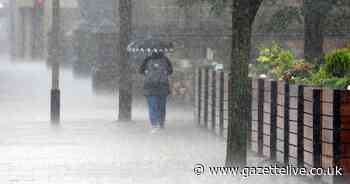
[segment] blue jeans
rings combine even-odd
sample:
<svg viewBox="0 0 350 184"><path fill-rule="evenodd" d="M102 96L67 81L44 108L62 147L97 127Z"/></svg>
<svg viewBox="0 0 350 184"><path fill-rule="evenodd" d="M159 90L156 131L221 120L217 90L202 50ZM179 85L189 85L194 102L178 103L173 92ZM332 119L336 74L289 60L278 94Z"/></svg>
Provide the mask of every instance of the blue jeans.
<svg viewBox="0 0 350 184"><path fill-rule="evenodd" d="M153 127L158 125L162 127L164 127L165 118L166 114L166 108L167 96L163 95L165 96L147 96L148 105L149 109L149 115L151 124Z"/></svg>

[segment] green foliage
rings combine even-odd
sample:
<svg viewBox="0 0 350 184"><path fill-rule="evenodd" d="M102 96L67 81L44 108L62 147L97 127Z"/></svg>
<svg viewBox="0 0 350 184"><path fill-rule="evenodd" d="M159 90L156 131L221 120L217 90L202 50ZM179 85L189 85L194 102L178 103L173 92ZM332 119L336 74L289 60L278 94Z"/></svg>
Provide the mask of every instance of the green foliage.
<svg viewBox="0 0 350 184"><path fill-rule="evenodd" d="M344 77L350 75L350 49L344 48L346 49L342 49L336 50L335 51L331 53L326 55L325 62L325 68L326 72L332 76L337 77Z"/></svg>
<svg viewBox="0 0 350 184"><path fill-rule="evenodd" d="M293 82L297 82L297 81L301 82L305 80L308 76L313 67L310 64L306 63L302 60L297 60L294 55L290 50L284 49L277 44L278 43L273 42L271 47L259 47L259 55L257 59L258 63L252 70L258 75L265 74L272 78L280 80L287 80Z"/></svg>
<svg viewBox="0 0 350 184"><path fill-rule="evenodd" d="M324 80L322 85L325 86L329 87L327 88L338 89L345 89L350 83L350 78L331 78L327 80Z"/></svg>
<svg viewBox="0 0 350 184"><path fill-rule="evenodd" d="M336 50L326 55L326 63L321 66L320 67L319 71L315 72L314 73L310 79L310 84L314 85L321 86L338 89L339 88L346 88L350 83L350 50L349 48L346 48L342 49Z"/></svg>
<svg viewBox="0 0 350 184"><path fill-rule="evenodd" d="M283 76L285 71L292 67L294 60L295 60L293 54L289 51L282 48L276 43L274 42L270 48L262 47L259 48L259 56L257 59L262 65L266 65L263 67L267 69L268 70L264 72L266 72L272 76L274 78L281 79Z"/></svg>
<svg viewBox="0 0 350 184"><path fill-rule="evenodd" d="M177 0L176 3L180 8L190 7L193 6L198 3L203 2L203 0Z"/></svg>
<svg viewBox="0 0 350 184"><path fill-rule="evenodd" d="M347 25L349 25L350 21L350 0L309 0L305 3L306 7L287 6L280 0L269 0L271 5L279 8L278 9L267 22L260 26L259 28L265 31L270 32L282 32L287 31L290 25L294 23L301 25L303 24L304 17L305 11L313 11L323 17L322 22L325 32L332 32L330 33L339 32L348 29Z"/></svg>
<svg viewBox="0 0 350 184"><path fill-rule="evenodd" d="M284 7L280 9L271 17L271 18L269 22L266 24L261 25L261 29L263 29L269 32L282 32L288 29L289 25L295 22L295 20L298 24L302 24L303 22L303 13L302 8L296 7Z"/></svg>
<svg viewBox="0 0 350 184"><path fill-rule="evenodd" d="M211 7L211 9L210 10L212 14L217 15L221 15L224 9L226 8L229 1L227 0L204 0L210 3Z"/></svg>
<svg viewBox="0 0 350 184"><path fill-rule="evenodd" d="M326 17L323 23L324 24L325 32L329 31L336 32L340 30L344 30L349 23L350 17L350 0L325 0L321 1L317 0L312 0L310 7L308 7L309 10L318 12ZM265 6L275 6L279 8L267 22L258 27L260 29L269 32L282 32L287 31L289 26L294 23L296 23L300 25L303 24L305 7L287 6L280 0L265 0ZM209 3L210 7L211 14L216 15L220 15L226 7L230 7L227 5L232 1L226 0L177 0L177 5L182 8L194 6L200 3Z"/></svg>
<svg viewBox="0 0 350 184"><path fill-rule="evenodd" d="M286 80L293 83L325 87L336 89L343 89L350 85L350 48L338 49L330 53L325 56L326 63L319 66L313 66L303 60L297 60L290 50L284 49L274 42L271 47L259 47L259 55L257 59L259 63L252 68L252 72L257 75L264 74L271 78L279 80Z"/></svg>
<svg viewBox="0 0 350 184"><path fill-rule="evenodd" d="M350 24L350 6L341 6L343 7L338 7L332 10L329 14L325 19L323 24L324 26L325 32L334 33L338 33L340 34L349 29L348 25Z"/></svg>
<svg viewBox="0 0 350 184"><path fill-rule="evenodd" d="M325 81L331 78L332 77L328 75L324 68L325 67L320 67L319 71L316 70L312 72L312 76L310 78L308 82L308 84L313 85L319 86L323 86L325 85Z"/></svg>
<svg viewBox="0 0 350 184"><path fill-rule="evenodd" d="M177 5L182 8L187 8L195 5L199 3L206 3L206 2L210 4L210 13L214 15L221 15L224 9L227 7L229 0L177 0Z"/></svg>
<svg viewBox="0 0 350 184"><path fill-rule="evenodd" d="M346 42L345 48L346 48L350 49L350 42L348 42L347 44Z"/></svg>
<svg viewBox="0 0 350 184"><path fill-rule="evenodd" d="M318 72L314 72L307 84L323 87L326 87L334 89L343 89L347 87L350 83L350 77L345 77L341 78L332 76L327 73L324 67L321 67L319 71Z"/></svg>

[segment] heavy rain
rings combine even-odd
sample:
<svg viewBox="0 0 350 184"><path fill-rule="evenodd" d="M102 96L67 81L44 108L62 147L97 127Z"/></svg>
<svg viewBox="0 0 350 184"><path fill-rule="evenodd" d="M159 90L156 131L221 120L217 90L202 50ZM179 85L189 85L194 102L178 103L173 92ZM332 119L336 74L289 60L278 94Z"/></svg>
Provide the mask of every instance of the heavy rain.
<svg viewBox="0 0 350 184"><path fill-rule="evenodd" d="M235 183L253 184L257 183L306 184L316 183L339 184L350 183L350 1L345 0L72 0L0 0L0 184L200 184Z"/></svg>

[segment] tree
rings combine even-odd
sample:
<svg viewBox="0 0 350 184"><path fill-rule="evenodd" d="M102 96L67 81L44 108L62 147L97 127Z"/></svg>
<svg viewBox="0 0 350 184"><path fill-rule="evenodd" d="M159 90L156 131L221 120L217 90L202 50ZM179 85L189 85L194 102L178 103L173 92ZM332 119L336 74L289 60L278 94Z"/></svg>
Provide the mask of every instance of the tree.
<svg viewBox="0 0 350 184"><path fill-rule="evenodd" d="M318 0L304 0L304 33L305 39L304 50L305 60L311 62L315 64L321 64L323 59L323 47L324 35L323 22L330 8L330 0L326 0L322 1Z"/></svg>
<svg viewBox="0 0 350 184"><path fill-rule="evenodd" d="M132 85L131 68L129 60L129 54L126 49L131 40L132 26L132 4L131 0L119 0L119 18L120 24L118 49L119 55L119 71L120 75L119 82L119 115L118 119L121 121L130 121L132 114Z"/></svg>
<svg viewBox="0 0 350 184"><path fill-rule="evenodd" d="M305 41L304 54L306 60L315 64L321 64L323 61L323 42L325 33L342 33L346 27L349 23L350 11L350 1L346 0L304 0L302 6L303 7L287 6L284 5L275 13L267 24L262 26L266 31L270 32L282 32L287 30L289 25L296 20L297 20L299 24L303 24L304 29ZM275 5L278 4L279 0L268 0Z"/></svg>
<svg viewBox="0 0 350 184"><path fill-rule="evenodd" d="M263 0L232 0L232 42L231 61L229 79L229 111L230 109L229 117L226 160L226 165L231 166L236 165L245 166L247 161L247 125L251 118L251 87L249 75L249 68L251 44L252 26L256 15Z"/></svg>
<svg viewBox="0 0 350 184"><path fill-rule="evenodd" d="M255 17L263 0L234 0L230 1L226 0L206 0L212 4L211 12L220 13L226 6L230 6L232 13L232 44L229 80L229 114L227 142L226 165L231 166L237 165L244 166L247 164L247 135L248 123L251 119L251 85L249 75L249 68L250 58L251 42L252 28Z"/></svg>
<svg viewBox="0 0 350 184"><path fill-rule="evenodd" d="M246 153L247 124L250 120L250 105L251 99L250 88L250 84L248 76L248 66L251 46L250 45L252 29L252 25L258 10L263 0L233 0L232 11L232 46L231 65L229 79L229 121L228 132L226 165L246 165ZM324 28L320 26L324 21L331 10L336 5L342 4L349 5L349 1L345 0L304 0L305 26L305 39L308 46L305 47L305 54L312 60L317 60L314 62L320 62L320 59L323 55L322 46L323 40L323 36L322 32ZM312 35L313 33L317 35Z"/></svg>
<svg viewBox="0 0 350 184"><path fill-rule="evenodd" d="M324 54L323 49L324 33L326 29L331 26L326 22L330 23L337 22L341 19L337 19L331 20L326 18L331 17L329 16L333 9L337 9L341 7L350 7L350 4L348 0L304 0L304 23L305 41L304 54L306 60L315 64L319 64L323 63ZM350 11L341 16L350 16ZM336 11L338 15L341 15L342 11ZM333 14L333 18L338 16ZM332 27L333 31L337 27Z"/></svg>

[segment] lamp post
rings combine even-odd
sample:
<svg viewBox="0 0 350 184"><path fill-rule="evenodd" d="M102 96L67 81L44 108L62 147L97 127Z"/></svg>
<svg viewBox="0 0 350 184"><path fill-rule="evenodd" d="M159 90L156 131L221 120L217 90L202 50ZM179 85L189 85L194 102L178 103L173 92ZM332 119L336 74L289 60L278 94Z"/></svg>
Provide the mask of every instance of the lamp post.
<svg viewBox="0 0 350 184"><path fill-rule="evenodd" d="M128 44L130 43L132 30L132 4L131 0L119 0L119 9L118 7L120 29L119 32L119 39L118 44L119 54L119 69L120 73L119 84L119 118L118 116L119 121L131 121L132 117L132 81L131 70L129 60L129 54L126 49Z"/></svg>
<svg viewBox="0 0 350 184"><path fill-rule="evenodd" d="M59 78L59 73L60 67L59 63L60 49L60 41L59 37L60 33L60 0L53 0L52 3L53 8L52 17L52 21L51 40L50 44L51 46L50 53L50 57L52 64L52 78L51 99L51 122L54 123L59 123L60 121L60 99Z"/></svg>
<svg viewBox="0 0 350 184"><path fill-rule="evenodd" d="M32 27L33 25L33 30L32 34L33 38L32 43L32 52L31 54L32 58L41 58L43 57L43 53L44 39L43 41L44 33L44 0L34 0L33 16Z"/></svg>
<svg viewBox="0 0 350 184"><path fill-rule="evenodd" d="M9 1L9 10L10 24L9 40L10 42L10 56L12 57L16 56L16 43L15 45L16 40L15 29L16 31L15 18L16 2L14 1Z"/></svg>

